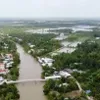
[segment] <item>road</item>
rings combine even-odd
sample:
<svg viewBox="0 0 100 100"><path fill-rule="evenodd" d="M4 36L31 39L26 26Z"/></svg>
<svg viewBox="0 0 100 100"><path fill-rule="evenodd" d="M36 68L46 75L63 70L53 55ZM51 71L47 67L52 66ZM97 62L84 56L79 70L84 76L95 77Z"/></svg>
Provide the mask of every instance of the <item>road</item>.
<svg viewBox="0 0 100 100"><path fill-rule="evenodd" d="M79 82L71 75L71 76L75 81L78 87L80 92L84 92L85 94L85 92L82 88ZM87 94L86 97L88 100L92 100L94 99L90 98Z"/></svg>

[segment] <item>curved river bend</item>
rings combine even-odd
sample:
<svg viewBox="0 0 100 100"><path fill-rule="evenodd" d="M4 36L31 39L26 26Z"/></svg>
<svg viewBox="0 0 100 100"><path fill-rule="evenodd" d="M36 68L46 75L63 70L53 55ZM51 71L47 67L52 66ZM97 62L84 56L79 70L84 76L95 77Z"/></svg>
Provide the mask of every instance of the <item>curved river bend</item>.
<svg viewBox="0 0 100 100"><path fill-rule="evenodd" d="M17 43L17 50L20 55L20 58L21 62L19 66L19 74L20 72L19 80L28 79L40 79L41 77L42 68L41 67L39 63L32 57L28 54L24 52L23 48L19 45ZM20 94L20 100L46 100L46 99L43 93L43 84L45 83L37 82L39 83L29 82L30 83L26 82L28 83L23 83L17 84L18 89Z"/></svg>

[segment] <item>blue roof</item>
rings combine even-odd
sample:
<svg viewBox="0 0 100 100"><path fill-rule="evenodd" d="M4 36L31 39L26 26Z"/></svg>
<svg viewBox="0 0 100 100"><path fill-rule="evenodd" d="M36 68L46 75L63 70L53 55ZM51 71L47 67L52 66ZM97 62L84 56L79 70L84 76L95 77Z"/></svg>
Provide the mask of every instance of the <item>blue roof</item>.
<svg viewBox="0 0 100 100"><path fill-rule="evenodd" d="M91 92L91 90L86 90L86 94L92 93Z"/></svg>

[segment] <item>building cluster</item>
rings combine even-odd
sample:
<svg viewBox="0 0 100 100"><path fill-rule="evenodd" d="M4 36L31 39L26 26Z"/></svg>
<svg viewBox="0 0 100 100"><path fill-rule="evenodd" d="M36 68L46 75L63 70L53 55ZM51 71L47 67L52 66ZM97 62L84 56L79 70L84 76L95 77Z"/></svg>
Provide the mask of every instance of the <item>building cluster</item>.
<svg viewBox="0 0 100 100"><path fill-rule="evenodd" d="M13 68L13 62L14 64L13 59L13 55L11 54L1 54L0 57L0 85L6 80L2 77L9 73L9 70L12 66Z"/></svg>
<svg viewBox="0 0 100 100"><path fill-rule="evenodd" d="M62 77L67 78L71 76L71 74L70 74L66 71L63 70L58 72L56 70L52 76L49 76L45 77L46 80L51 79L58 79Z"/></svg>
<svg viewBox="0 0 100 100"><path fill-rule="evenodd" d="M53 39L58 40L63 40L67 38L69 36L65 36L64 33L60 33L60 35Z"/></svg>
<svg viewBox="0 0 100 100"><path fill-rule="evenodd" d="M46 80L51 79L57 79L63 77L67 78L68 77L71 75L66 71L63 70L58 72L56 70L52 76L45 77L45 79L48 79ZM39 63L43 66L47 66L48 67L53 68L53 64L54 60L50 58L45 57L43 58L38 57L38 59Z"/></svg>
<svg viewBox="0 0 100 100"><path fill-rule="evenodd" d="M18 42L22 42L23 40L21 38L15 37L15 38Z"/></svg>
<svg viewBox="0 0 100 100"><path fill-rule="evenodd" d="M30 43L28 43L28 45L30 49L28 51L29 54L35 51L34 50L33 48L36 46Z"/></svg>
<svg viewBox="0 0 100 100"><path fill-rule="evenodd" d="M43 58L38 57L38 59L39 63L43 66L46 66L51 67L53 64L54 60L50 58L45 57Z"/></svg>

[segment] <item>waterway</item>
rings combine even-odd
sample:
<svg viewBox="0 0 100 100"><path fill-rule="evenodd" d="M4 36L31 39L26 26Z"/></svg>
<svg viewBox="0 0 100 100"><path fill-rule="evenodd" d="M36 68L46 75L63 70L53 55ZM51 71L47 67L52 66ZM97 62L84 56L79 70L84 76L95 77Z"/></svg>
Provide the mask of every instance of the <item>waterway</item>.
<svg viewBox="0 0 100 100"><path fill-rule="evenodd" d="M19 74L20 72L19 80L28 79L40 79L41 77L42 68L41 67L39 63L31 56L25 52L24 51L24 50L21 46L17 44L17 50L20 55L20 58L21 62L19 66ZM33 82L26 82L28 83L23 83L17 84L17 87L19 91L20 95L20 100L46 100L46 98L43 93L43 87L44 83L40 82L35 83Z"/></svg>

